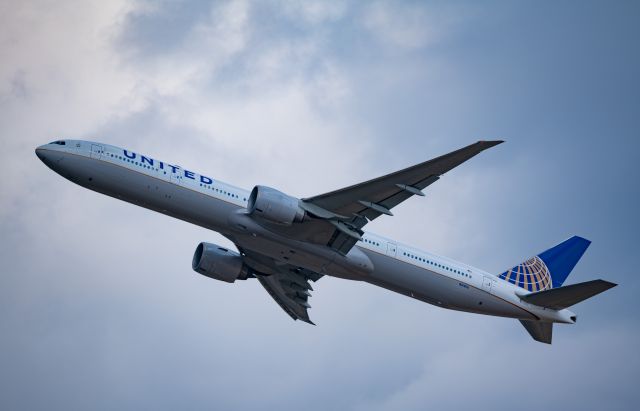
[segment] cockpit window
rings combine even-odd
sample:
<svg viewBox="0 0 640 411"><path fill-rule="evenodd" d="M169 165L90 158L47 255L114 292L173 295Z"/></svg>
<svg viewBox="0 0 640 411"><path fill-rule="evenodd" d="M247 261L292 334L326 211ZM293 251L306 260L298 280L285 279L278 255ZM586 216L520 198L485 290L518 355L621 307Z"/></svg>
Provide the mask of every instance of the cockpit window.
<svg viewBox="0 0 640 411"><path fill-rule="evenodd" d="M66 142L61 140L57 140L59 141L55 141L49 144L63 145L66 145Z"/></svg>

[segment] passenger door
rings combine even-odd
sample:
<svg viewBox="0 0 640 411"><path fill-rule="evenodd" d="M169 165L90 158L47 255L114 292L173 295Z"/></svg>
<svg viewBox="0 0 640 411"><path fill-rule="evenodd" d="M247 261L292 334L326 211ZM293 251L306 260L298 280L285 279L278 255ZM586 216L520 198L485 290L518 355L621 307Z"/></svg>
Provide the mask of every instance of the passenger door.
<svg viewBox="0 0 640 411"><path fill-rule="evenodd" d="M393 257L397 256L396 255L396 251L397 247L396 243L388 242L387 245L387 255Z"/></svg>
<svg viewBox="0 0 640 411"><path fill-rule="evenodd" d="M492 289L492 280L488 277L484 276L483 279L483 290L489 293L491 293Z"/></svg>
<svg viewBox="0 0 640 411"><path fill-rule="evenodd" d="M93 159L100 159L104 150L103 146L95 144L91 144L91 148L90 157Z"/></svg>

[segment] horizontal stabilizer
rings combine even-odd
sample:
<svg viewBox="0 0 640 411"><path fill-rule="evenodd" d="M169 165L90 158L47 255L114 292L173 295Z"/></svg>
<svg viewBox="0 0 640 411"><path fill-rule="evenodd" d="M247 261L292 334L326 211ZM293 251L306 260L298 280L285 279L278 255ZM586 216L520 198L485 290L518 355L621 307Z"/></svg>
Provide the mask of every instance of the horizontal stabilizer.
<svg viewBox="0 0 640 411"><path fill-rule="evenodd" d="M552 340L553 323L547 322L543 322L532 320L519 320L534 340L545 343L551 344Z"/></svg>
<svg viewBox="0 0 640 411"><path fill-rule="evenodd" d="M578 303L618 285L601 279L591 281L570 285L520 296L522 300L534 305L558 310L566 308Z"/></svg>

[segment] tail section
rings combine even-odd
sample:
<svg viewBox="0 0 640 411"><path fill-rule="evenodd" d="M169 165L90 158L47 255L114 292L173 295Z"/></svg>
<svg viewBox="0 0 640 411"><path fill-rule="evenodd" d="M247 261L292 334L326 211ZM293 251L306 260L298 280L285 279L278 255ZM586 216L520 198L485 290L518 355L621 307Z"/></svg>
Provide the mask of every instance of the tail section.
<svg viewBox="0 0 640 411"><path fill-rule="evenodd" d="M586 250L591 242L588 240L578 236L574 236L550 249L539 254L503 273L499 277L528 291L541 291L559 287L563 284L566 279Z"/></svg>
<svg viewBox="0 0 640 411"><path fill-rule="evenodd" d="M562 310L605 291L616 286L616 284L600 279L556 288L527 294L520 295L521 299L531 304L555 310ZM551 344L553 323L533 320L519 320L535 341ZM576 317L574 316L570 318L575 323Z"/></svg>
<svg viewBox="0 0 640 411"><path fill-rule="evenodd" d="M529 292L516 292L522 300L534 305L554 310L562 310L596 295L616 286L616 284L602 280L596 280L564 286L562 285L590 244L590 240L575 236L499 275L501 279L516 285ZM551 344L552 339L553 323L542 320L519 320L535 341ZM575 315L570 319L575 323Z"/></svg>

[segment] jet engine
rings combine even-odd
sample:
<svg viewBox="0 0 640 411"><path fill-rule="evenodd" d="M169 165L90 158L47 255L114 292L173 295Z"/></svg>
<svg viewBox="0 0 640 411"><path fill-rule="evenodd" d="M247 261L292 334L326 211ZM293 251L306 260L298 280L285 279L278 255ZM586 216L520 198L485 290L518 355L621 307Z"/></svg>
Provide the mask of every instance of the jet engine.
<svg viewBox="0 0 640 411"><path fill-rule="evenodd" d="M249 214L253 217L258 217L270 222L288 226L294 223L303 221L305 213L299 204L300 200L285 194L273 188L258 185L253 188L249 198L247 207Z"/></svg>
<svg viewBox="0 0 640 411"><path fill-rule="evenodd" d="M193 256L192 265L193 270L205 276L218 280L232 283L237 279L245 280L248 276L248 272L247 268L243 263L241 256L237 253L214 244L201 242L197 247Z"/></svg>

